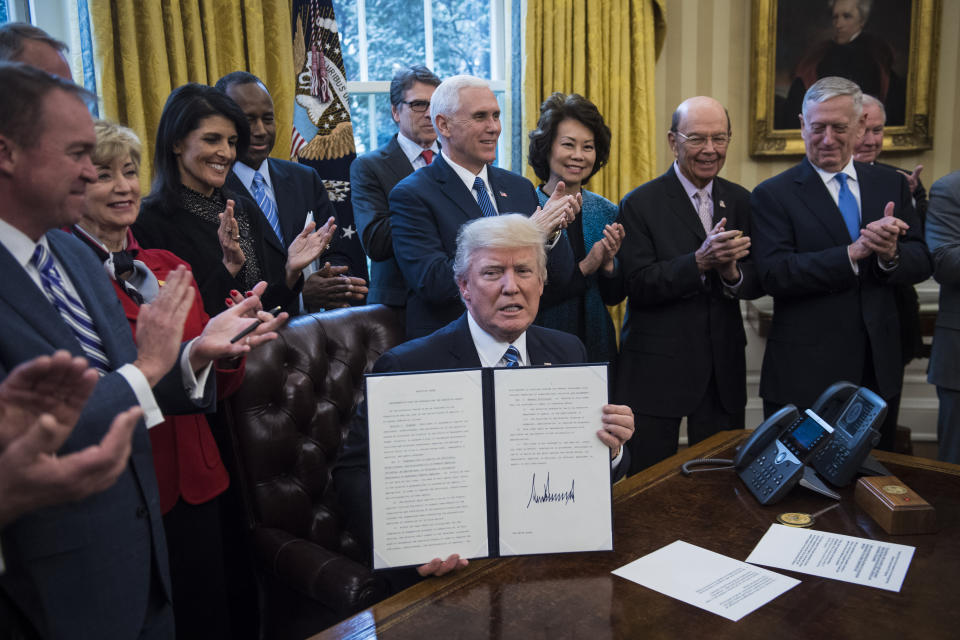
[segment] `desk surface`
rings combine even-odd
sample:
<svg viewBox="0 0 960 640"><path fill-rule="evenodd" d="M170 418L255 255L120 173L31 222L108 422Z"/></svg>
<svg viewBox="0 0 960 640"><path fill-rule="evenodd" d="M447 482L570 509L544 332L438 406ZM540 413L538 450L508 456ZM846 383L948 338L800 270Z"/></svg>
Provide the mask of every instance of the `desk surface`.
<svg viewBox="0 0 960 640"><path fill-rule="evenodd" d="M951 638L960 635L960 466L882 452L876 455L891 471L936 508L939 528L937 535L889 536L854 504L853 485L842 490L841 505L818 517L815 529L917 546L900 594L777 569L802 581L799 585L739 621L730 621L610 574L612 570L679 539L743 561L780 512L795 511L814 513L834 502L798 486L778 505L760 506L732 471L704 472L685 477L678 470L684 460L705 457L732 457L733 447L746 436L742 430L721 433L618 484L614 490L614 551L477 560L452 576L427 580L313 637L317 640L331 638L413 639L426 637L487 638L716 638Z"/></svg>

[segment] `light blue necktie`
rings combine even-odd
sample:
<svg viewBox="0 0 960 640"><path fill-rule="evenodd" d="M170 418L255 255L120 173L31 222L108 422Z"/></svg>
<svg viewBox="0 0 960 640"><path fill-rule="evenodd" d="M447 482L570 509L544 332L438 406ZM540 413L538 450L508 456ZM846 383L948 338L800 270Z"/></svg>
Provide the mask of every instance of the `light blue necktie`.
<svg viewBox="0 0 960 640"><path fill-rule="evenodd" d="M490 199L483 180L478 176L476 176L473 188L476 193L477 202L484 217L494 216L498 215Z"/></svg>
<svg viewBox="0 0 960 640"><path fill-rule="evenodd" d="M511 344L502 357L502 359L505 363L505 368L516 368L520 367L520 355L519 351L515 346Z"/></svg>
<svg viewBox="0 0 960 640"><path fill-rule="evenodd" d="M253 183L253 194L256 200L258 206L264 214L282 246L286 247L278 216L277 209L275 204L268 194L264 177L260 172L255 172Z"/></svg>
<svg viewBox="0 0 960 640"><path fill-rule="evenodd" d="M839 181L840 187L838 198L838 205L848 230L851 240L856 241L860 235L860 220L859 209L855 198L847 185L848 176L843 173L838 173L834 178Z"/></svg>
<svg viewBox="0 0 960 640"><path fill-rule="evenodd" d="M110 371L111 367L102 342L97 334L95 325L79 299L68 292L64 286L62 278L54 263L52 255L42 246L38 244L30 261L39 271L45 295L56 308L64 321L71 329L80 343L89 362L101 375Z"/></svg>

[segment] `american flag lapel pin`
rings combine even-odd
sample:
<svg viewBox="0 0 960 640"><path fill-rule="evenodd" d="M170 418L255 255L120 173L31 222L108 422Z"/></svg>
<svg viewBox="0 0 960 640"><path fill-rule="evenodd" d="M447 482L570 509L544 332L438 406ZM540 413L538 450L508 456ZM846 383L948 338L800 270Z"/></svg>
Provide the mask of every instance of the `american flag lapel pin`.
<svg viewBox="0 0 960 640"><path fill-rule="evenodd" d="M502 191L499 192L500 197L506 198L508 197L506 193Z"/></svg>
<svg viewBox="0 0 960 640"><path fill-rule="evenodd" d="M726 208L725 202L721 199L719 202L720 209L721 208Z"/></svg>

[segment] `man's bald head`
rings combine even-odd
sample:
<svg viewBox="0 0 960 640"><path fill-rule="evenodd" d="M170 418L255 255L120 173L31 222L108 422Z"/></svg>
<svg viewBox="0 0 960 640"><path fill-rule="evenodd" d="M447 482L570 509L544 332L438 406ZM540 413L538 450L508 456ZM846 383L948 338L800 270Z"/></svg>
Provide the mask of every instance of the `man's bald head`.
<svg viewBox="0 0 960 640"><path fill-rule="evenodd" d="M43 30L26 23L13 22L0 26L0 61L12 61L21 62L68 80L72 80L72 73L65 57L68 48L64 43L53 38Z"/></svg>
<svg viewBox="0 0 960 640"><path fill-rule="evenodd" d="M683 101L674 112L668 137L668 141L676 159L678 167L682 174L699 188L703 188L718 174L724 163L731 132L729 115L723 105L713 98L705 96L696 96Z"/></svg>

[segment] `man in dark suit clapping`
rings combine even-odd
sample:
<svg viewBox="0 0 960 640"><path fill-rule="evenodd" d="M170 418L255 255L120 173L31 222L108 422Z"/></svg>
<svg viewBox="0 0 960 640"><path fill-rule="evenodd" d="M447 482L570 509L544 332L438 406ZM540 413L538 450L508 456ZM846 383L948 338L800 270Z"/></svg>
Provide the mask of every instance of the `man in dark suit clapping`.
<svg viewBox="0 0 960 640"><path fill-rule="evenodd" d="M805 94L800 122L807 157L794 167L760 184L751 195L751 208L754 230L754 254L761 285L774 299L774 319L764 355L760 387L765 416L787 403L808 406L831 384L842 379L870 388L890 403L898 401L903 372L894 286L918 282L930 276L931 265L906 178L888 170L853 161L853 148L863 129L861 91L856 84L840 77L826 77L813 84ZM880 449L892 449L895 431L895 414L891 411L881 428Z"/></svg>
<svg viewBox="0 0 960 640"><path fill-rule="evenodd" d="M451 272L457 232L464 223L480 217L516 212L531 216L550 237L546 299L559 294L571 278L576 267L569 242L559 230L580 211L577 197L565 195L562 188L556 191L541 212L533 184L521 176L493 166L501 129L499 103L485 80L462 75L449 78L438 86L431 99L431 116L441 143L441 152L429 165L413 173L396 185L389 195L394 253L407 287L406 330L408 338L421 337L447 324L462 314L464 308Z"/></svg>
<svg viewBox="0 0 960 640"><path fill-rule="evenodd" d="M667 137L676 160L666 173L625 195L620 205L620 220L626 232L620 256L628 289L629 305L621 341L617 399L633 408L639 435L631 441L632 474L677 452L680 420L685 416L691 445L722 429L744 428L745 387L745 338L738 299L758 297L759 291L752 263L748 259L750 248L749 193L740 186L718 177L731 139L731 126L724 106L710 97L693 97L678 105Z"/></svg>

